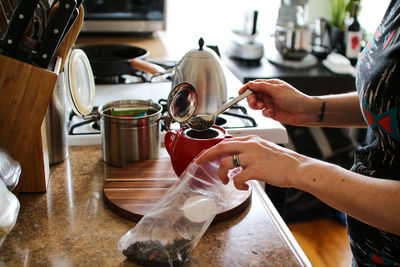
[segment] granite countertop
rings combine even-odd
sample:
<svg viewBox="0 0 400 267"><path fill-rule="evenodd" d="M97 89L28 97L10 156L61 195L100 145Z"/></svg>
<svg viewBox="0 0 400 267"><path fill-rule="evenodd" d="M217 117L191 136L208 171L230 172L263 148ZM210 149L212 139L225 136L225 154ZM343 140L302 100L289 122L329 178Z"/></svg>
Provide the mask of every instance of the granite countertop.
<svg viewBox="0 0 400 267"><path fill-rule="evenodd" d="M63 162L51 167L47 193L19 193L18 197L21 204L19 216L15 226L0 249L0 264L11 266L133 266L117 248L118 239L136 224L118 216L104 204L103 193L103 183L106 166L101 159L101 146L69 147L69 158ZM192 253L186 265L191 266L312 266L258 183L254 181L251 205L240 214L226 220L211 225Z"/></svg>

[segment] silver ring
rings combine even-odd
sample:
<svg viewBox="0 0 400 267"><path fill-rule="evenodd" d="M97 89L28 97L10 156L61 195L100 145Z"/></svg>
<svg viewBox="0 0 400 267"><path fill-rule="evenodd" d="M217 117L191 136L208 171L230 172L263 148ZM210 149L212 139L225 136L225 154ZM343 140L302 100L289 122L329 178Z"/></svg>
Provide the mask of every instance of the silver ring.
<svg viewBox="0 0 400 267"><path fill-rule="evenodd" d="M234 167L240 167L240 162L238 157L239 155L238 154L234 154L233 157L233 163Z"/></svg>

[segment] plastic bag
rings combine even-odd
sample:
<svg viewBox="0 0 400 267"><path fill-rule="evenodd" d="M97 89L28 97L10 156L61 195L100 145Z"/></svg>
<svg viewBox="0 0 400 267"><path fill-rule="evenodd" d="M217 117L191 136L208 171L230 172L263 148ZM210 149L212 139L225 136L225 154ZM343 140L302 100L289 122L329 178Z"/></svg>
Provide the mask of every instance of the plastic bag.
<svg viewBox="0 0 400 267"><path fill-rule="evenodd" d="M160 266L179 266L189 259L190 254L197 244L217 214L232 205L236 205L235 201L238 191L234 186L232 180L228 185L224 185L218 177L219 160L199 165L193 161L181 175L181 181L176 183L150 211L142 217L140 221L119 240L118 245L119 250L130 260L143 265Z"/></svg>
<svg viewBox="0 0 400 267"><path fill-rule="evenodd" d="M16 186L17 186L21 172L21 168L19 163L14 159L11 156L1 144L0 145L0 178L11 192Z"/></svg>
<svg viewBox="0 0 400 267"><path fill-rule="evenodd" d="M0 178L0 247L1 247L5 239L8 234L13 228L16 222L20 207L20 204L16 196L8 190L2 180Z"/></svg>

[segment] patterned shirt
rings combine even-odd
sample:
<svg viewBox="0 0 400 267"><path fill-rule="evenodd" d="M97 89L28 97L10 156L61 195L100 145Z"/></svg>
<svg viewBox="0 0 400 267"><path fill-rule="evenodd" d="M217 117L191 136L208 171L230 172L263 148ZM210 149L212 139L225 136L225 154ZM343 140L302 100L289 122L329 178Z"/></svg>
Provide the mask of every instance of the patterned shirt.
<svg viewBox="0 0 400 267"><path fill-rule="evenodd" d="M400 180L400 127L399 123L400 115L399 111L400 103L400 0L392 0L377 30L360 55L356 68L356 86L358 93L362 112L368 127L365 145L358 147L356 151L355 162L351 171L378 178ZM354 257L353 266L400 266L400 236L389 233L363 223L354 218L348 216L347 221L351 247Z"/></svg>

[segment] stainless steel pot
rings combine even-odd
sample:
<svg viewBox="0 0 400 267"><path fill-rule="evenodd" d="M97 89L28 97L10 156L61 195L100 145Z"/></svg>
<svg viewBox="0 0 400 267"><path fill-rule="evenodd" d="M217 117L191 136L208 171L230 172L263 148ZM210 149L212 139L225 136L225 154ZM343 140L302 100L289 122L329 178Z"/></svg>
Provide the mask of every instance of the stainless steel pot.
<svg viewBox="0 0 400 267"><path fill-rule="evenodd" d="M311 52L311 30L306 26L291 25L289 24L287 25L277 25L275 29L275 45L277 49L284 59L295 60L301 60Z"/></svg>
<svg viewBox="0 0 400 267"><path fill-rule="evenodd" d="M103 160L108 164L118 167L122 167L127 164L142 160L156 158L159 156L160 144L160 126L159 121L161 116L162 108L160 104L151 101L141 100L120 100L101 105L98 109L98 114L100 121L100 125L102 140L102 150ZM112 110L116 108L143 109L147 110L145 115L138 117L120 117L112 115Z"/></svg>

